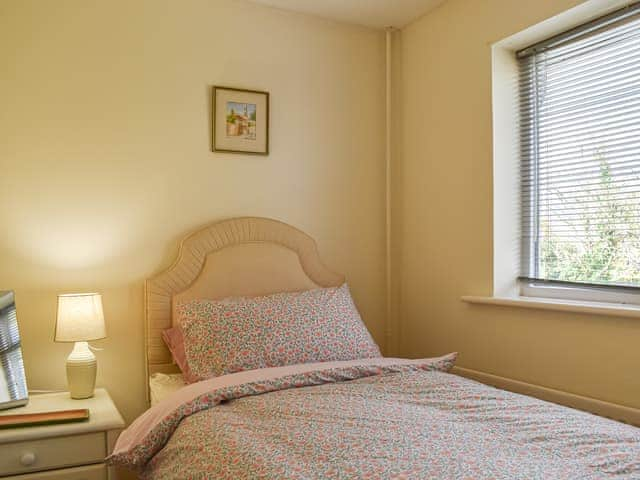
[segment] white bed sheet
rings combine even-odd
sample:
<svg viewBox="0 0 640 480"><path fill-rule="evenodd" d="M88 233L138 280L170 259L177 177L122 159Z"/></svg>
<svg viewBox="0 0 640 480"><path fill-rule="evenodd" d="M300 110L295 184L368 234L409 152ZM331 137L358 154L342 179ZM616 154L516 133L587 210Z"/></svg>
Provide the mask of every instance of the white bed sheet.
<svg viewBox="0 0 640 480"><path fill-rule="evenodd" d="M149 379L151 405L153 406L178 390L187 385L183 378L183 374L172 374L154 373Z"/></svg>

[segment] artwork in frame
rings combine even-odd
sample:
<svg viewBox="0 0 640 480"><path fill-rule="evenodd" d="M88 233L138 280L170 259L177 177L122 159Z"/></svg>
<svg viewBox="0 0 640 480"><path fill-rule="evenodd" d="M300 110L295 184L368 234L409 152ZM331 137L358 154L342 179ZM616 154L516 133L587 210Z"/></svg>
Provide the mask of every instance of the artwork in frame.
<svg viewBox="0 0 640 480"><path fill-rule="evenodd" d="M213 151L221 152L268 155L269 151L269 92L214 86L213 91Z"/></svg>

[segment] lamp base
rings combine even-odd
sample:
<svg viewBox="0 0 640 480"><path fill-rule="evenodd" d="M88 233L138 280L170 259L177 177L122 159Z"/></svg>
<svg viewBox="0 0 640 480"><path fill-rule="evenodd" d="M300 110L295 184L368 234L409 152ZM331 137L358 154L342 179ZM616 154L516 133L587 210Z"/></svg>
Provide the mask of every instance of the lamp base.
<svg viewBox="0 0 640 480"><path fill-rule="evenodd" d="M74 348L68 358L66 364L67 380L71 398L76 399L85 399L93 396L94 392L97 366L96 356L90 350L87 342L75 342Z"/></svg>

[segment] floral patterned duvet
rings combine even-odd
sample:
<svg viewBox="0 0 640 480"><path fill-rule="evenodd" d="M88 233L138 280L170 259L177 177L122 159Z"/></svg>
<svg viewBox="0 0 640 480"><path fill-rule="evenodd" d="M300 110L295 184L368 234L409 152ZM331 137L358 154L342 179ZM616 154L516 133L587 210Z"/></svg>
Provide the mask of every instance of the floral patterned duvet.
<svg viewBox="0 0 640 480"><path fill-rule="evenodd" d="M374 359L357 362L333 362L259 372L257 380L244 372L235 379L214 379L184 388L183 398L169 398L141 416L121 437L109 462L137 470L143 478L152 479L502 479L640 479L640 429L539 400L499 390L447 373L455 356L429 360Z"/></svg>

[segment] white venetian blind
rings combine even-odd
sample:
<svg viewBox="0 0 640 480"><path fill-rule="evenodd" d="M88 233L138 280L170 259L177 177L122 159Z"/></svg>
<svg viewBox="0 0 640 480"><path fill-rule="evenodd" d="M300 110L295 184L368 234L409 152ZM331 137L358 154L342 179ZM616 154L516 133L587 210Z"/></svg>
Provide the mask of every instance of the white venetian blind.
<svg viewBox="0 0 640 480"><path fill-rule="evenodd" d="M613 286L640 287L640 2L518 52L520 100L521 159L522 279Z"/></svg>
<svg viewBox="0 0 640 480"><path fill-rule="evenodd" d="M7 401L17 399L26 398L27 394L22 355L20 347L20 339L17 321L15 304L11 303L8 307L0 308L0 373L4 378L0 380L0 384L5 385L6 391L0 391L0 401Z"/></svg>

